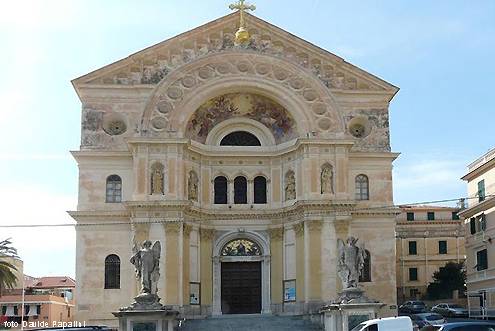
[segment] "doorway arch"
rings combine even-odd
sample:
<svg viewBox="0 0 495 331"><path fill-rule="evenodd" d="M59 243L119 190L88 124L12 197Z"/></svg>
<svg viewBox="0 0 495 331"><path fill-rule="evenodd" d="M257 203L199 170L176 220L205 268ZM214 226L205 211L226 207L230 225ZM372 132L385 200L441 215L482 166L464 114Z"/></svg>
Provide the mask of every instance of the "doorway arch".
<svg viewBox="0 0 495 331"><path fill-rule="evenodd" d="M212 315L220 315L228 313L222 311L222 263L251 263L260 265L261 283L261 305L260 314L271 314L270 306L271 302L270 295L270 256L269 243L267 237L259 233L252 231L231 231L219 237L216 241L213 250L213 304ZM251 242L256 246L255 253L240 253L235 251L236 247L230 247L228 252L225 250L229 243L235 246L236 242L246 243Z"/></svg>

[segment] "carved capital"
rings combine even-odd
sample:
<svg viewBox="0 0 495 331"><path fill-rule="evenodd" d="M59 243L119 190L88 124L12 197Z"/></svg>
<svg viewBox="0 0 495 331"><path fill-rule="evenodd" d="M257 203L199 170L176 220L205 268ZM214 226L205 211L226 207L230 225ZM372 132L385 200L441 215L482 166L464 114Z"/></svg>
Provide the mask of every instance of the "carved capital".
<svg viewBox="0 0 495 331"><path fill-rule="evenodd" d="M182 225L182 223L176 222L167 222L169 223L165 223L165 228L166 232L178 233L179 232Z"/></svg>
<svg viewBox="0 0 495 331"><path fill-rule="evenodd" d="M211 229L201 228L200 231L201 239L206 240L211 240L214 238L215 234L215 229Z"/></svg>
<svg viewBox="0 0 495 331"><path fill-rule="evenodd" d="M322 221L318 220L314 220L312 221L307 221L309 231L321 231L322 225Z"/></svg>
<svg viewBox="0 0 495 331"><path fill-rule="evenodd" d="M283 239L284 231L283 227L278 227L280 228L275 228L269 229L269 233L271 240L281 240Z"/></svg>
<svg viewBox="0 0 495 331"><path fill-rule="evenodd" d="M184 236L188 237L190 234L192 230L192 226L188 224L185 223L183 226L183 232Z"/></svg>
<svg viewBox="0 0 495 331"><path fill-rule="evenodd" d="M295 232L296 236L303 235L304 233L304 223L300 222L302 223L295 224L293 227L293 228Z"/></svg>

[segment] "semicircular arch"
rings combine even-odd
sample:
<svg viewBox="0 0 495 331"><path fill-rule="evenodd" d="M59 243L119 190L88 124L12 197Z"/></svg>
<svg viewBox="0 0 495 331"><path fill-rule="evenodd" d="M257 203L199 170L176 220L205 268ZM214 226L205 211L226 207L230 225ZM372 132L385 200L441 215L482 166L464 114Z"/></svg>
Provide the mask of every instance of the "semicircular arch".
<svg viewBox="0 0 495 331"><path fill-rule="evenodd" d="M296 130L299 136L304 136L312 132L318 132L326 134L344 134L344 120L338 106L328 88L304 69L286 60L269 55L248 53L243 51L225 53L209 55L179 67L164 78L157 86L146 104L141 121L141 131L145 134L161 136L172 130L177 137L184 137L185 129L189 120L195 111L207 100L229 93L253 93L272 99L286 109L297 124Z"/></svg>

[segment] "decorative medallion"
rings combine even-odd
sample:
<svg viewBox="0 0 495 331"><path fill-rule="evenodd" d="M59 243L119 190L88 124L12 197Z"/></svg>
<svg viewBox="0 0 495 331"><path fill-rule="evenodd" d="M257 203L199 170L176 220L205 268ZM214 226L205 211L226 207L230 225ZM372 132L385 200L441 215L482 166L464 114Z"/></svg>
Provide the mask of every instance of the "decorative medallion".
<svg viewBox="0 0 495 331"><path fill-rule="evenodd" d="M187 76L182 79L182 85L187 88L190 88L194 86L196 82L196 79L192 76Z"/></svg>
<svg viewBox="0 0 495 331"><path fill-rule="evenodd" d="M331 119L327 118L320 118L322 119L318 120L318 124L319 128L325 131L330 129L332 125L333 124Z"/></svg>
<svg viewBox="0 0 495 331"><path fill-rule="evenodd" d="M162 117L154 117L151 121L152 126L155 130L160 131L164 130L166 127L168 122L166 118Z"/></svg>
<svg viewBox="0 0 495 331"><path fill-rule="evenodd" d="M358 138L363 138L365 135L366 130L364 125L357 123L356 123L349 128L350 133L355 137Z"/></svg>
<svg viewBox="0 0 495 331"><path fill-rule="evenodd" d="M261 250L257 244L252 241L245 239L236 239L226 244L222 250L221 253L222 256L261 256Z"/></svg>
<svg viewBox="0 0 495 331"><path fill-rule="evenodd" d="M198 74L201 79L207 79L211 78L214 74L213 69L207 66L206 66L199 69Z"/></svg>
<svg viewBox="0 0 495 331"><path fill-rule="evenodd" d="M288 72L282 69L277 69L275 70L274 71L274 75L277 80L282 81L286 80L288 77Z"/></svg>
<svg viewBox="0 0 495 331"><path fill-rule="evenodd" d="M229 73L231 70L231 66L227 63L219 63L216 68L216 69L218 73L223 75Z"/></svg>
<svg viewBox="0 0 495 331"><path fill-rule="evenodd" d="M318 115L322 115L326 113L327 111L327 106L323 103L317 102L319 103L315 103L312 107L313 112Z"/></svg>
<svg viewBox="0 0 495 331"><path fill-rule="evenodd" d="M309 101L313 101L317 99L318 97L318 95L316 91L312 90L309 89L309 90L304 91L303 95L306 100Z"/></svg>
<svg viewBox="0 0 495 331"><path fill-rule="evenodd" d="M169 98L174 99L179 99L182 95L182 91L180 88L173 86L174 87L170 87L167 91L167 94Z"/></svg>
<svg viewBox="0 0 495 331"><path fill-rule="evenodd" d="M158 112L163 113L161 114L166 114L170 113L173 109L173 108L172 104L167 101L161 101L157 104L157 108Z"/></svg>
<svg viewBox="0 0 495 331"><path fill-rule="evenodd" d="M304 87L304 82L303 80L299 78L295 78L290 81L290 86L295 89L298 90Z"/></svg>
<svg viewBox="0 0 495 331"><path fill-rule="evenodd" d="M109 122L104 128L105 132L110 135L118 135L122 134L127 130L126 125L123 121L117 120L115 121Z"/></svg>
<svg viewBox="0 0 495 331"><path fill-rule="evenodd" d="M251 66L248 62L242 61L237 64L237 67L240 72L248 72Z"/></svg>
<svg viewBox="0 0 495 331"><path fill-rule="evenodd" d="M270 72L271 69L269 65L264 63L259 63L261 64L257 64L255 67L256 72L261 75L265 75Z"/></svg>

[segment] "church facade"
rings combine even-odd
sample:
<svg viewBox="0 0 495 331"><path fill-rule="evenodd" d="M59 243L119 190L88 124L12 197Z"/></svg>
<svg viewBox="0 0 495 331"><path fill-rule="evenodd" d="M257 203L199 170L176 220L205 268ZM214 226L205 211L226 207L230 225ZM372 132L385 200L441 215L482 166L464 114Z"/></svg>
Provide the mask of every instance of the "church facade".
<svg viewBox="0 0 495 331"><path fill-rule="evenodd" d="M81 149L73 152L79 168L79 197L77 210L69 213L77 221L76 318L93 323L115 324L112 312L129 305L140 289L130 259L133 249L145 240L161 242L159 295L163 304L178 308L185 316L248 313L275 314L282 313L303 314L317 311L322 305L336 299L342 286L337 274L337 240L356 236L368 251L360 285L370 297L386 304L381 312L384 317L396 313L395 228L396 209L384 207L392 205L392 163L398 154L391 152L389 133L389 105L398 88L348 63L342 59L254 16L245 14L249 38L239 45L234 37L239 25L239 13L234 13L156 45L74 80L73 84L82 102Z"/></svg>

